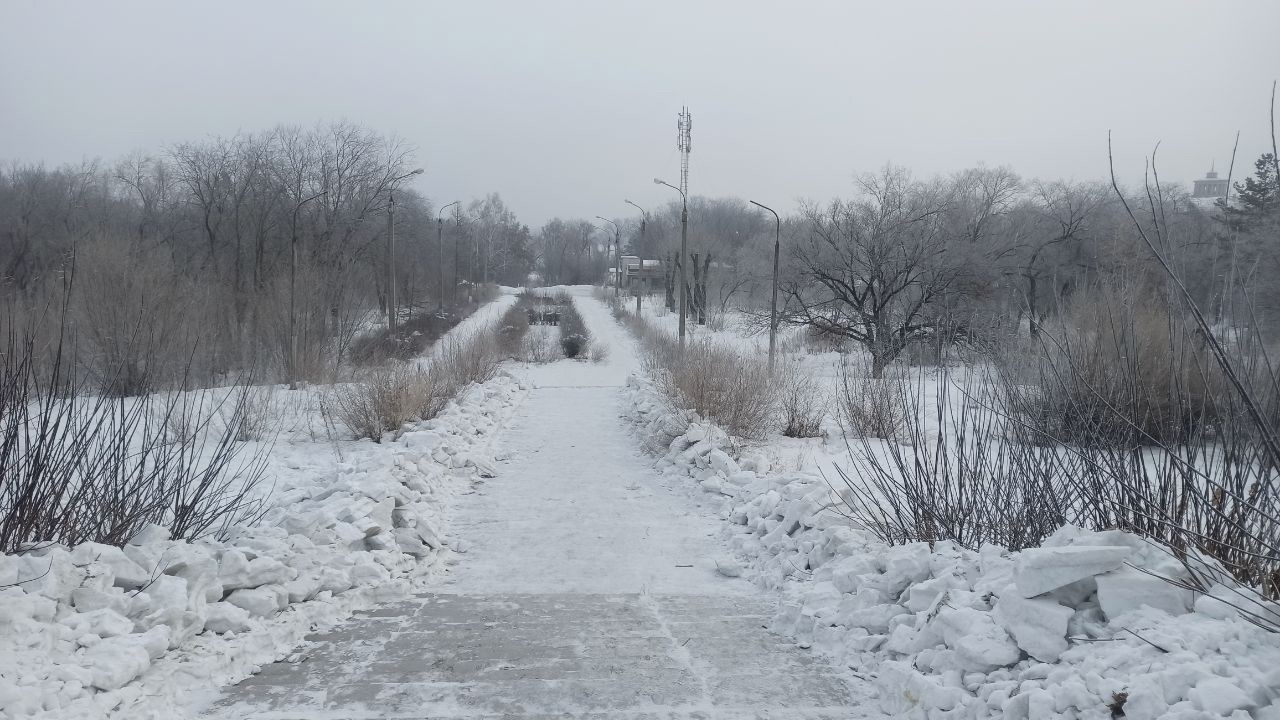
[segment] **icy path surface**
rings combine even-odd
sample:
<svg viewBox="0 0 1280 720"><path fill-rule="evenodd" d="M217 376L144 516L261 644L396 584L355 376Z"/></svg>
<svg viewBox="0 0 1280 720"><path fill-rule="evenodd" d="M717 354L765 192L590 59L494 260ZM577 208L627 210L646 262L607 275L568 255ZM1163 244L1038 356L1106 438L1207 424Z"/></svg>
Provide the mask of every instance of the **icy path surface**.
<svg viewBox="0 0 1280 720"><path fill-rule="evenodd" d="M453 534L458 559L436 592L357 617L336 631L316 636L299 661L277 663L228 691L210 714L220 718L535 718L567 717L647 719L846 718L873 715L860 680L762 628L773 610L773 598L746 582L722 577L715 572L715 558L724 556L717 517L651 467L620 419L620 388L636 361L633 345L598 302L580 296L579 307L594 336L610 345L610 362L595 365L566 361L526 370L536 387L501 439L498 474L477 487L456 509Z"/></svg>

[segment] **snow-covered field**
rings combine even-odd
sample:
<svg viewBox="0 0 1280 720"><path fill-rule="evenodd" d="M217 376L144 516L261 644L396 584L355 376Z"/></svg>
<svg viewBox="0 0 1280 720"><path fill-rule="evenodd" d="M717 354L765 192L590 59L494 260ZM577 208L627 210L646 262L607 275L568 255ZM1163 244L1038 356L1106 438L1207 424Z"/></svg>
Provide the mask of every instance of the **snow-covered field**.
<svg viewBox="0 0 1280 720"><path fill-rule="evenodd" d="M637 375L630 382L630 405L641 443L660 450L662 465L724 499L725 535L751 578L785 595L771 628L836 657L875 681L883 710L902 717L1280 718L1280 637L1243 620L1231 605L1237 591L1223 572L1223 585L1208 595L1184 590L1156 576L1179 578L1185 570L1165 551L1121 531L1095 533L1065 526L1039 548L1013 553L992 545L973 552L944 541L888 547L853 526L835 510L840 498L827 481L844 445L827 439L796 440L775 436L767 442L741 443L688 412L674 412L647 379ZM710 335L763 354L762 340L700 327L693 337ZM652 320L674 330L675 318L658 310ZM823 357L796 353L802 363Z"/></svg>

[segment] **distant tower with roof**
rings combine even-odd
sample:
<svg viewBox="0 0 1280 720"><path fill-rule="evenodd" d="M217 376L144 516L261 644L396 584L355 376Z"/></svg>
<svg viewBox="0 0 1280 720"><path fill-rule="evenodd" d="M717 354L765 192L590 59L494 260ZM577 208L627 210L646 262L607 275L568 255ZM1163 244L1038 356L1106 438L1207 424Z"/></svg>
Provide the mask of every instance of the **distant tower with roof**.
<svg viewBox="0 0 1280 720"><path fill-rule="evenodd" d="M1228 180L1220 178L1211 163L1211 169L1204 178L1195 180L1193 184L1193 198L1216 199L1226 197L1228 190Z"/></svg>

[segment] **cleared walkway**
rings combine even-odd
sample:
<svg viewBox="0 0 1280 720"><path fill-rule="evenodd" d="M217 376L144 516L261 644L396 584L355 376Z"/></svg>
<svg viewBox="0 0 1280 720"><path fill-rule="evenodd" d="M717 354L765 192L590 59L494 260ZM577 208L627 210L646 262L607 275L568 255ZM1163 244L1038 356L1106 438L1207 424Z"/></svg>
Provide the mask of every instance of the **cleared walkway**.
<svg viewBox="0 0 1280 720"><path fill-rule="evenodd" d="M459 558L436 592L356 618L337 631L317 636L301 662L276 664L226 692L211 716L229 718L547 718L860 718L865 701L854 677L764 630L773 600L747 582L718 576L713 565L725 551L717 538L720 520L651 468L620 420L620 386L634 360L634 349L602 307L589 298L578 299L593 334L611 345L612 361L594 366L567 361L529 370L539 384L501 440L499 476L485 481L459 506L452 535Z"/></svg>

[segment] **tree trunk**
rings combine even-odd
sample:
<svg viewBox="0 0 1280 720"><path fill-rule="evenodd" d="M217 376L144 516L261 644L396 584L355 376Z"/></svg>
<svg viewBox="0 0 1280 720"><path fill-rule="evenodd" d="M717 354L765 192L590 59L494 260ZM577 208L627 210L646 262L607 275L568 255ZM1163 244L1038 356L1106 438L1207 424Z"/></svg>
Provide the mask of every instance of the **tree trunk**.
<svg viewBox="0 0 1280 720"><path fill-rule="evenodd" d="M690 314L698 319L698 324L705 324L704 315L699 303L699 289L701 285L701 270L700 257L699 253L690 253L692 272L692 286L689 290L689 302L687 306L690 310Z"/></svg>
<svg viewBox="0 0 1280 720"><path fill-rule="evenodd" d="M871 377L878 380L883 378L884 372L886 368L892 359L887 357L878 347L877 349L872 350L872 360Z"/></svg>
<svg viewBox="0 0 1280 720"><path fill-rule="evenodd" d="M1036 298L1037 292L1037 275L1028 275L1028 292L1029 324L1029 334L1031 339L1036 339L1039 333Z"/></svg>
<svg viewBox="0 0 1280 720"><path fill-rule="evenodd" d="M665 278L666 283L665 290L665 298L668 311L672 312L676 311L675 279L677 275L677 270L676 263L673 259L671 253L667 253L665 268L666 269Z"/></svg>

